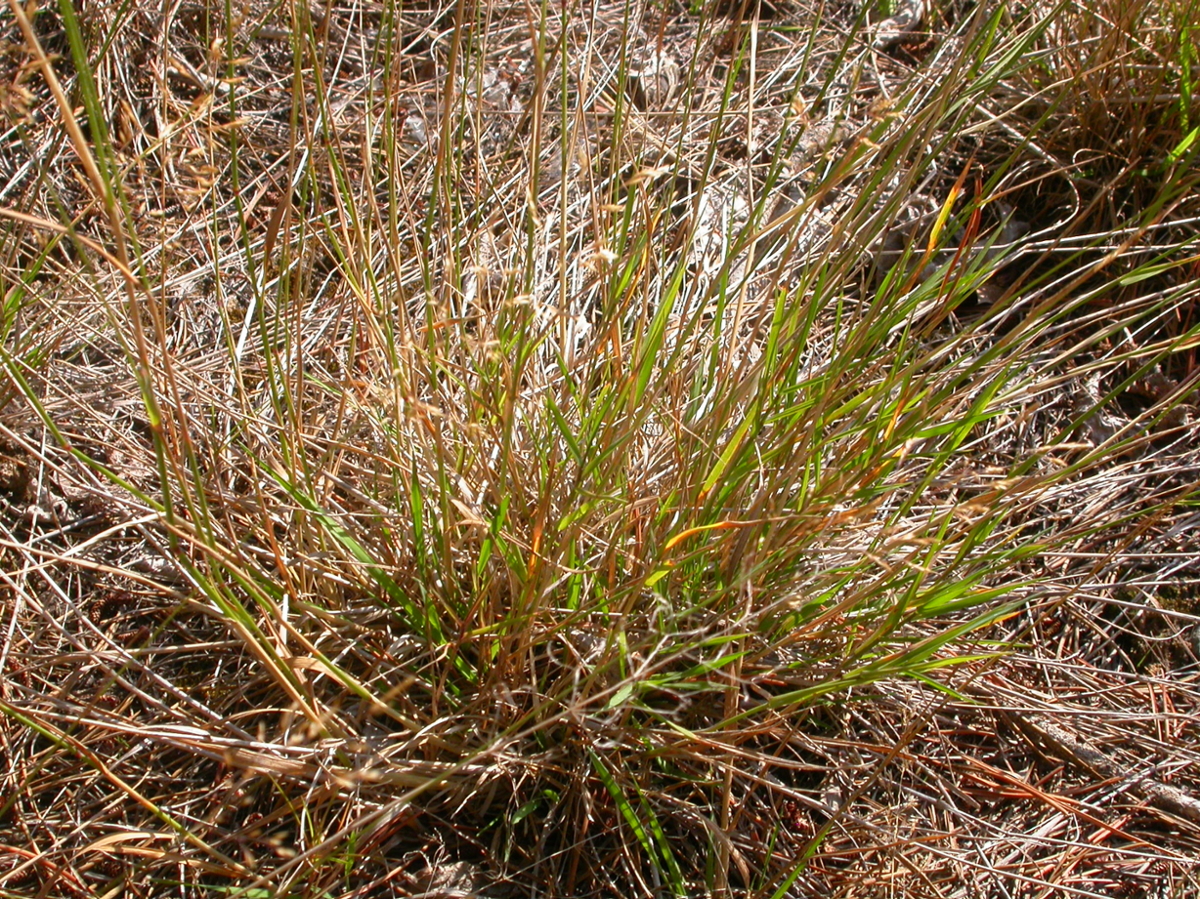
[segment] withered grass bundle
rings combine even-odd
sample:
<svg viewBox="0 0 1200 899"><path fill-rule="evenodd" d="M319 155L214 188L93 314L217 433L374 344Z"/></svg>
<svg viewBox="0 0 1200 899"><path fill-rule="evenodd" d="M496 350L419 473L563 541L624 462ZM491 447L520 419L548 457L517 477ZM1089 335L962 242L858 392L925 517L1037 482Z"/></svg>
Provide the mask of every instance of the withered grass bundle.
<svg viewBox="0 0 1200 899"><path fill-rule="evenodd" d="M1200 830L1198 654L1200 113L1195 0L997 3L459 3L10 3L0 15L0 597L0 896L261 897L488 896L996 897L1193 895Z"/></svg>

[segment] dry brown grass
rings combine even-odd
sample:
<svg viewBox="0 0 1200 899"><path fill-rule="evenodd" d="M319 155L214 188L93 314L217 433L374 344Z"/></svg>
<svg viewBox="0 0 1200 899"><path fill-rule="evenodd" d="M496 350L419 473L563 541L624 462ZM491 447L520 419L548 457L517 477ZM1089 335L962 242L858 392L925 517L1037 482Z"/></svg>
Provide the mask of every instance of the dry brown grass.
<svg viewBox="0 0 1200 899"><path fill-rule="evenodd" d="M1187 896L1196 891L1200 809L1197 730L1198 341L1196 3L938 4L918 32L888 50L871 49L881 10L836 3L551 6L330 3L134 3L0 13L0 339L0 629L0 896Z"/></svg>

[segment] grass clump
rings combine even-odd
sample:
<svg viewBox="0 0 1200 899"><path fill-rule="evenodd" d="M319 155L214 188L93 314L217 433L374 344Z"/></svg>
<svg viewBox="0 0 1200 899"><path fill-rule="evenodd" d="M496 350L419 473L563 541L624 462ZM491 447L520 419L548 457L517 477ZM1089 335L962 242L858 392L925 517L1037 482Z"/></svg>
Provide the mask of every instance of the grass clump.
<svg viewBox="0 0 1200 899"><path fill-rule="evenodd" d="M1143 15L1117 3L944 6L896 43L877 39L875 11L802 6L282 4L21 8L6 12L3 258L2 573L7 628L0 688L6 784L0 814L7 894L302 896L449 895L943 895L1068 889L1083 896L1190 882L1199 806L1190 794L1196 567L1196 106L1187 2ZM1135 80L1144 103L1120 97Z"/></svg>

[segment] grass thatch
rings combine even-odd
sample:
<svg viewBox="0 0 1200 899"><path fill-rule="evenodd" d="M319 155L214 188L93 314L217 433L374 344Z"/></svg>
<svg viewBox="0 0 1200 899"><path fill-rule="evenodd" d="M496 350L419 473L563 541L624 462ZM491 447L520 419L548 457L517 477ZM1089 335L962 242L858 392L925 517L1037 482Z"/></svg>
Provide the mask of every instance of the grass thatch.
<svg viewBox="0 0 1200 899"><path fill-rule="evenodd" d="M0 896L750 896L1186 896L1196 892L1200 825L1197 668L1200 145L1196 0L936 4L906 30L911 5L795 2L598 4L68 3L41 9L12 0L0 17L0 222L0 629Z"/></svg>

